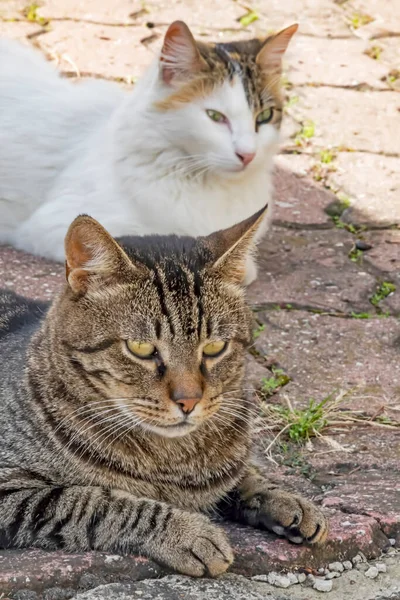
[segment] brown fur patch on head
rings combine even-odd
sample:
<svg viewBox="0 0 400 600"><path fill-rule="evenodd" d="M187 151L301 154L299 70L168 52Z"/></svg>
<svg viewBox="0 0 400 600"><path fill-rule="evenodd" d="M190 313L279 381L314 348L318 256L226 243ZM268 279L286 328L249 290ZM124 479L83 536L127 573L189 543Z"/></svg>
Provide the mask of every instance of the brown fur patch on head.
<svg viewBox="0 0 400 600"><path fill-rule="evenodd" d="M297 24L286 29L263 40L257 39L227 43L209 43L195 42L192 36L183 38L175 64L185 56L185 47L188 56L196 56L195 65L193 69L188 68L188 61L185 62L185 71L181 70L180 75L171 89L171 93L164 99L156 103L156 108L165 111L178 108L180 105L192 102L197 98L206 96L225 81L232 81L236 76L241 79L250 108L255 114L268 107L274 107L280 112L282 108L282 102L280 81L281 73L281 60L291 38L297 29ZM169 82L174 83L174 78L170 77ZM196 44L195 50L192 44Z"/></svg>

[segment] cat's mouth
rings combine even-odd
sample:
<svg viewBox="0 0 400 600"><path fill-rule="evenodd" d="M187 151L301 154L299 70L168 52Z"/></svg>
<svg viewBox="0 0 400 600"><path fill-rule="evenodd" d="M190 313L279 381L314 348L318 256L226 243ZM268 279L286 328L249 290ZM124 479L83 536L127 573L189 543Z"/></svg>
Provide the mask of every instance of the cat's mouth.
<svg viewBox="0 0 400 600"><path fill-rule="evenodd" d="M145 428L158 435L162 437L166 437L171 438L184 436L192 432L197 429L198 425L186 419L181 420L181 421L174 424L165 424L161 425L147 424L143 424Z"/></svg>

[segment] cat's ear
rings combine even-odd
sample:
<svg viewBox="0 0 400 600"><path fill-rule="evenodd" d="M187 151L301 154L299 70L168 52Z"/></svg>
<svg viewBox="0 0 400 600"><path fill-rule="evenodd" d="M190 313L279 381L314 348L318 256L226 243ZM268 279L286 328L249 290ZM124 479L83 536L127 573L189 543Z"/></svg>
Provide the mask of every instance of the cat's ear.
<svg viewBox="0 0 400 600"><path fill-rule="evenodd" d="M204 243L211 251L215 261L211 268L213 272L223 279L232 283L242 285L244 281L246 272L246 264L249 257L253 254L256 245L255 241L255 237L267 213L268 204L259 211L247 219L227 229L216 232L204 238Z"/></svg>
<svg viewBox="0 0 400 600"><path fill-rule="evenodd" d="M257 64L264 70L275 71L280 71L282 64L282 58L287 49L287 48L292 37L298 28L298 24L293 24L266 40L263 46L257 55L256 60Z"/></svg>
<svg viewBox="0 0 400 600"><path fill-rule="evenodd" d="M94 219L86 215L82 215L77 217L69 227L65 240L66 268L66 276L68 284L75 293L84 294L89 291L93 291L108 284L131 280L136 268L122 249L105 229Z"/></svg>
<svg viewBox="0 0 400 600"><path fill-rule="evenodd" d="M183 21L176 21L171 24L166 32L161 53L160 60L161 75L163 80L167 85L171 84L174 80L181 81L186 81L190 75L203 69L205 65L204 61L201 56L193 36L188 27Z"/></svg>

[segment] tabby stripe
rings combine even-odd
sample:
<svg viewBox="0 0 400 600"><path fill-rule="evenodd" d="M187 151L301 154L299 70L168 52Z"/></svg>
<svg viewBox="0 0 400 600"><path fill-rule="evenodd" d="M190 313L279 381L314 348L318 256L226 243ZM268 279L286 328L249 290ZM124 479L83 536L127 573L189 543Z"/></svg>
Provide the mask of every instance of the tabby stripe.
<svg viewBox="0 0 400 600"><path fill-rule="evenodd" d="M87 525L87 534L88 544L90 549L96 549L96 543L97 531L99 527L105 520L109 511L109 505L104 505L100 508L96 508L90 518Z"/></svg>
<svg viewBox="0 0 400 600"><path fill-rule="evenodd" d="M173 322L171 316L170 311L169 311L165 301L165 295L162 280L160 276L159 271L156 269L154 270L155 276L154 284L155 283L159 298L162 312L167 319L170 329L172 336L175 336L175 330Z"/></svg>
<svg viewBox="0 0 400 600"><path fill-rule="evenodd" d="M12 522L8 525L7 530L7 535L10 540L10 545L15 544L15 539L19 531L23 525L26 518L26 513L30 502L32 497L32 490L28 490L28 495L22 500L21 500L14 513Z"/></svg>
<svg viewBox="0 0 400 600"><path fill-rule="evenodd" d="M150 529L153 530L157 528L158 522L158 518L162 512L163 508L163 506L159 503L158 503L153 506L152 513L150 517Z"/></svg>
<svg viewBox="0 0 400 600"><path fill-rule="evenodd" d="M59 487L55 487L46 492L44 496L40 499L35 508L31 516L32 529L35 533L48 522L52 518L53 514L51 514L50 507L55 508L60 497L63 493L63 488Z"/></svg>
<svg viewBox="0 0 400 600"><path fill-rule="evenodd" d="M139 524L139 522L145 509L147 502L145 501L140 501L137 506L136 513L131 525L132 531L134 531Z"/></svg>
<svg viewBox="0 0 400 600"><path fill-rule="evenodd" d="M165 533L168 525L173 515L173 510L169 507L167 507L162 519L160 523L159 524L159 530L160 534L161 534Z"/></svg>
<svg viewBox="0 0 400 600"><path fill-rule="evenodd" d="M202 301L202 290L201 279L196 271L194 275L194 294L197 299L198 313L198 321L197 330L198 336L200 339L204 313L204 309Z"/></svg>
<svg viewBox="0 0 400 600"><path fill-rule="evenodd" d="M71 510L68 515L57 521L57 522L51 531L47 534L46 539L53 543L54 547L62 549L64 547L65 543L64 539L62 535L62 530L71 520L73 511Z"/></svg>
<svg viewBox="0 0 400 600"><path fill-rule="evenodd" d="M87 386L97 394L101 396L105 400L106 396L103 391L99 388L95 386L88 376L88 373L85 368L83 364L78 360L70 357L69 359L69 363L78 376L82 378Z"/></svg>
<svg viewBox="0 0 400 600"><path fill-rule="evenodd" d="M116 341L115 339L106 339L93 346L75 347L65 340L61 340L62 345L70 351L73 352L79 352L87 354L92 354L101 351L103 351L111 347Z"/></svg>

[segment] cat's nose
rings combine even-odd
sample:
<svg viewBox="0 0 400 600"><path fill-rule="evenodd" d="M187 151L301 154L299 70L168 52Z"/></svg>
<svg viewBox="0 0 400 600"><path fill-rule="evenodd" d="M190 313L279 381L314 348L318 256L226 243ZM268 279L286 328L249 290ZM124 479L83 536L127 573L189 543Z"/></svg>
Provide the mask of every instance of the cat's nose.
<svg viewBox="0 0 400 600"><path fill-rule="evenodd" d="M180 407L183 413L188 414L190 414L194 409L196 405L197 405L201 398L184 398L186 399L181 399L176 401L176 402Z"/></svg>
<svg viewBox="0 0 400 600"><path fill-rule="evenodd" d="M236 152L237 157L240 159L244 166L246 166L254 159L255 155L255 153L253 152L243 153L245 152Z"/></svg>
<svg viewBox="0 0 400 600"><path fill-rule="evenodd" d="M191 413L203 397L203 387L200 380L196 377L191 376L184 373L180 375L179 380L172 383L170 391L170 399L177 404L183 413L187 415Z"/></svg>

